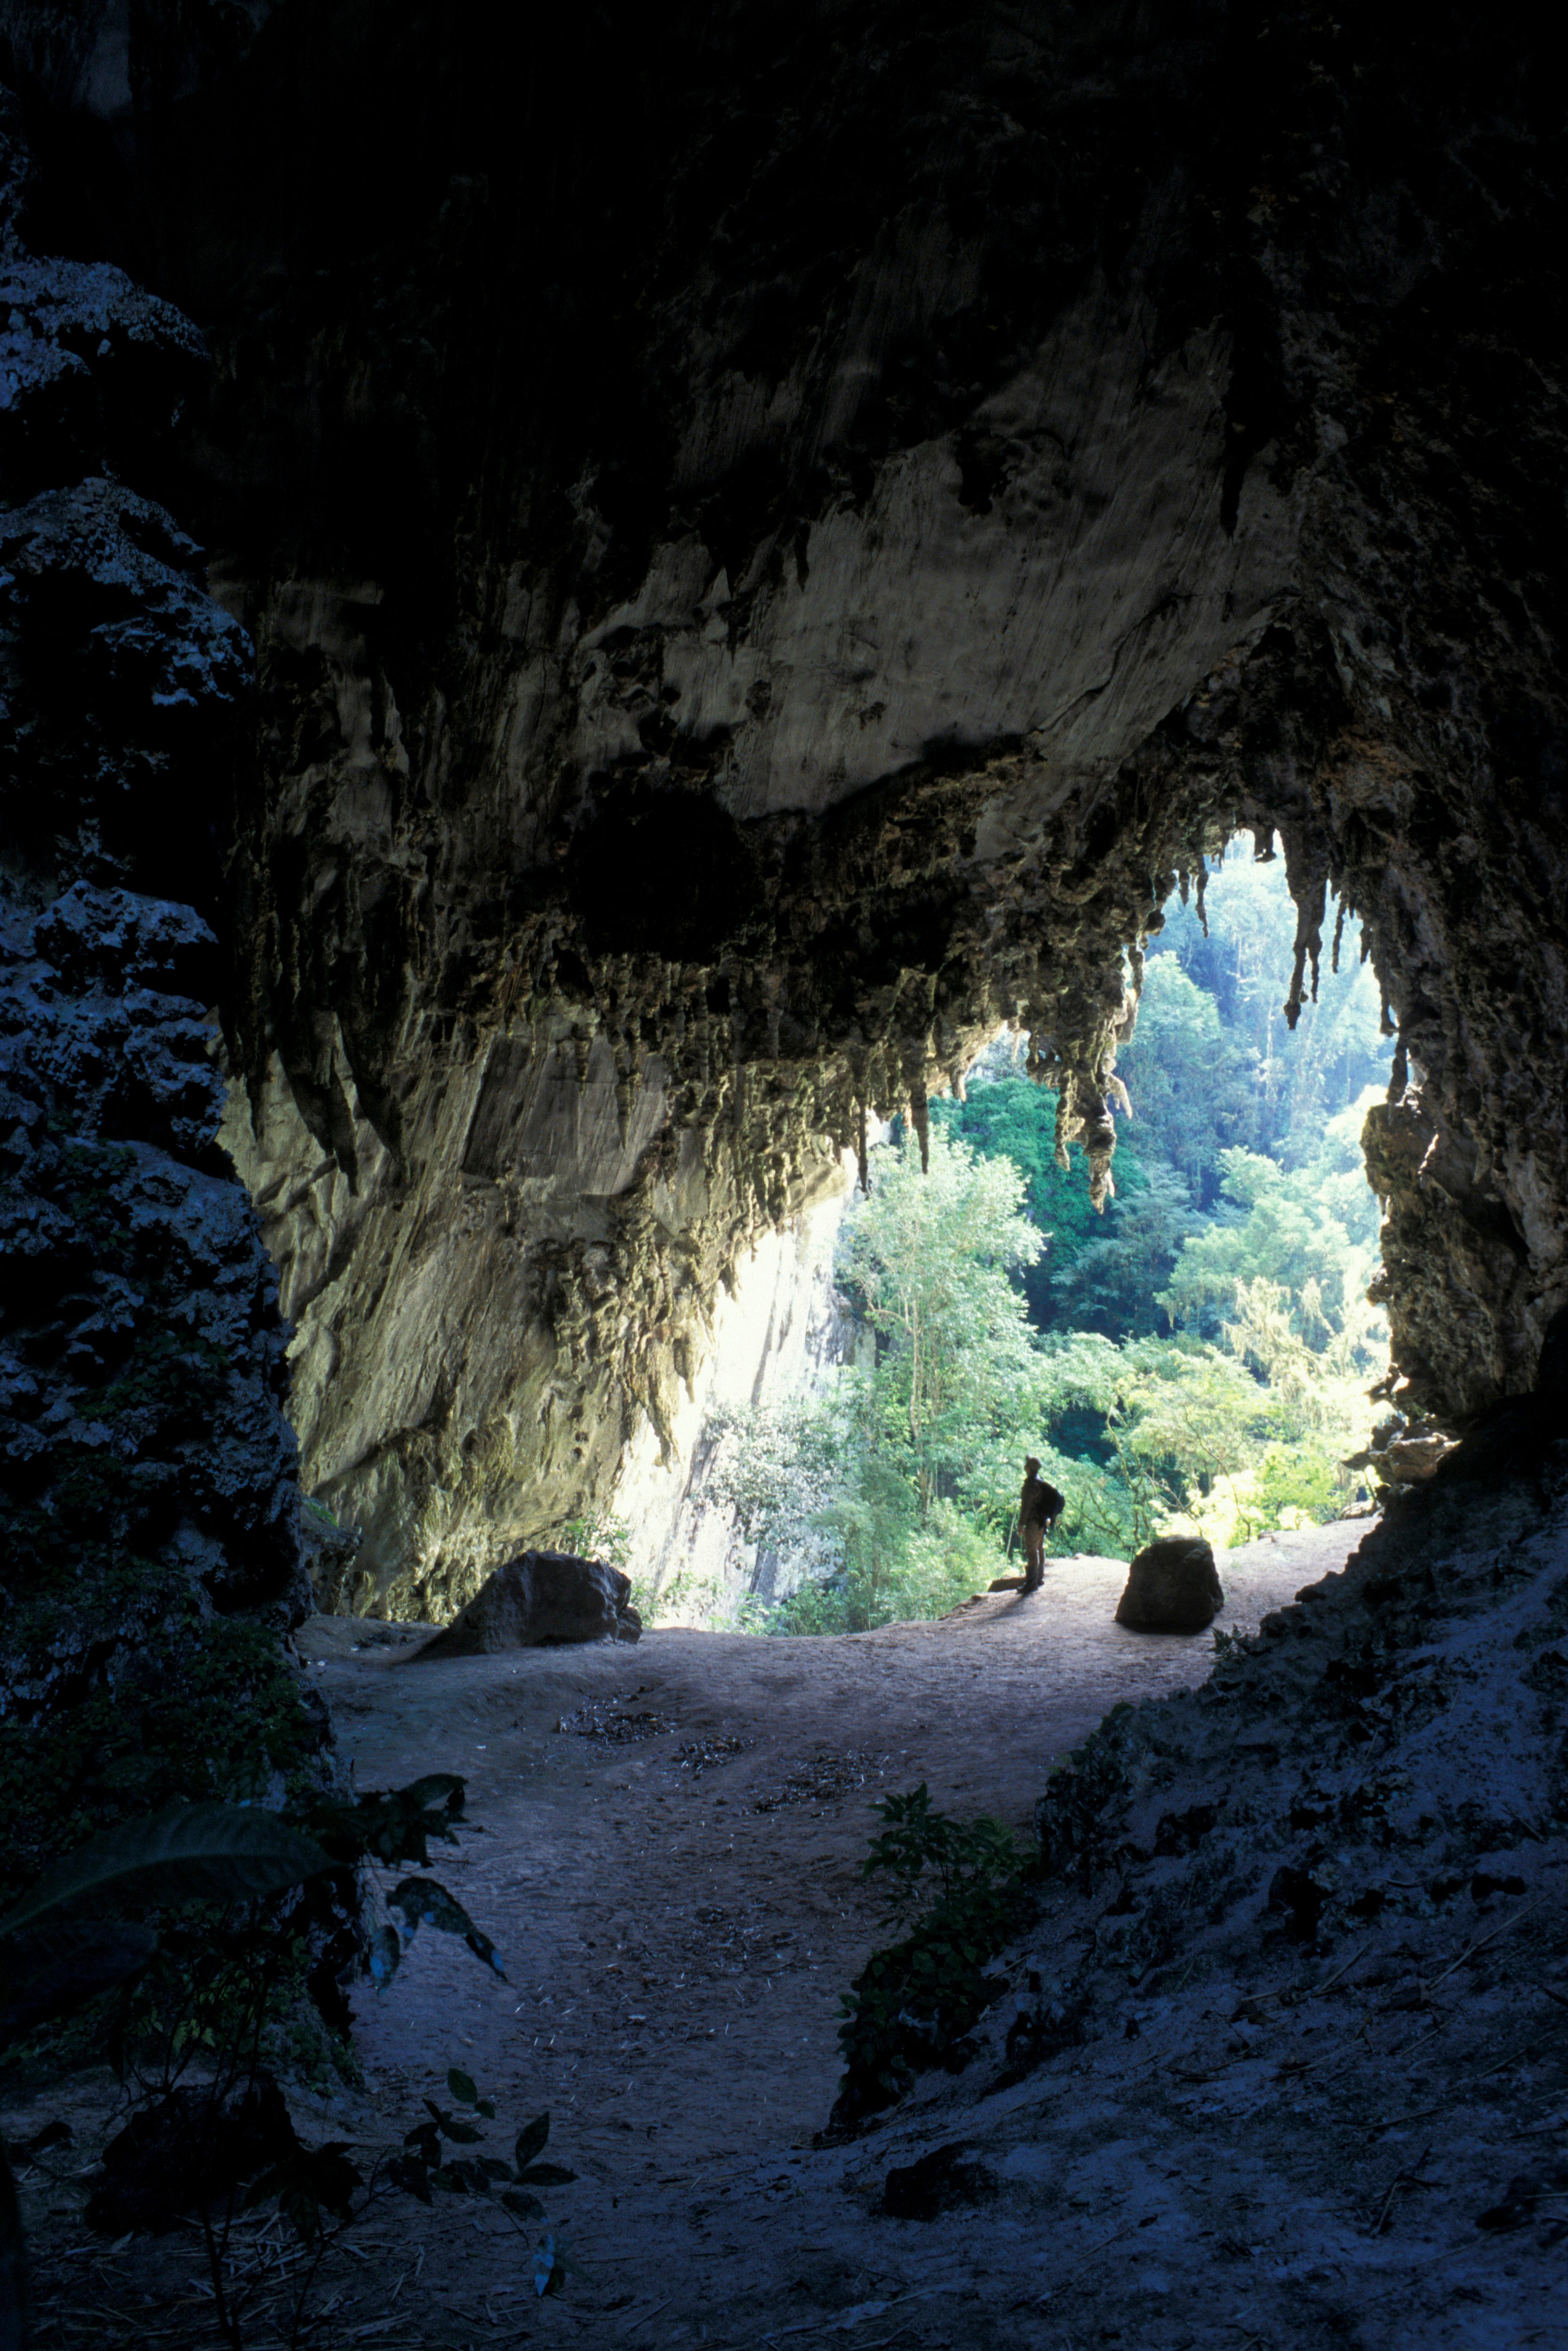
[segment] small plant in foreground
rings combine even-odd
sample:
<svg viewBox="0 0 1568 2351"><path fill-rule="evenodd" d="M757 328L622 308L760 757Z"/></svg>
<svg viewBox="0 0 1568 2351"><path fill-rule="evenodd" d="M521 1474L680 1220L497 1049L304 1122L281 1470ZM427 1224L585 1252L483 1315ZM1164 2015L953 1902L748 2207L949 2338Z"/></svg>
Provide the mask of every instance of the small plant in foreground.
<svg viewBox="0 0 1568 2351"><path fill-rule="evenodd" d="M1010 1833L988 1817L961 1823L934 1810L925 1782L908 1794L889 1796L878 1808L887 1826L873 1841L861 1875L885 1878L891 1916L904 1919L934 1893L936 1898L896 1945L873 1954L841 2001L844 2071L832 2120L845 2126L894 2103L918 2073L937 2064L962 2065L965 2039L994 1995L984 1970L1016 1927L1025 1900L1023 1859Z"/></svg>
<svg viewBox="0 0 1568 2351"><path fill-rule="evenodd" d="M310 2259L295 2294L287 2342L296 2346L307 2330L308 2301L325 2255L376 2208L390 2190L406 2193L429 2208L440 2194L496 2199L516 2225L546 2219L546 2209L528 2189L570 2185L578 2176L567 2167L539 2160L551 2131L549 2112L538 2116L517 2133L511 2163L492 2155L453 2155L450 2148L476 2147L486 2135L477 2117L494 2123L497 2108L464 2071L453 2068L445 2084L459 2113L427 2096L423 2101L429 2118L405 2135L401 2150L379 2154L366 2175L352 2160L347 2141L309 2147L298 2141L284 2158L254 2181L244 2200L247 2210L276 2202ZM536 2293L559 2292L570 2264L548 2231L533 2254ZM238 2344L236 2312L230 2341Z"/></svg>
<svg viewBox="0 0 1568 2351"><path fill-rule="evenodd" d="M256 1808L190 1804L106 1832L54 1865L0 1920L0 2040L9 2041L147 1973L161 1949L155 1928L118 1914L153 1907L236 1904L260 1910L330 1866L327 1853L297 1829ZM0 2154L0 2343L5 2351L24 2351L28 2334L21 2288L24 2247L10 2168ZM214 2123L232 2101L238 2073L257 2074L253 2039L210 2091L205 2105ZM205 2232L221 2319L223 2283L210 2219ZM253 2100L241 2127L254 2127L258 2118Z"/></svg>
<svg viewBox="0 0 1568 2351"><path fill-rule="evenodd" d="M338 1977L357 1955L382 1990L398 1969L405 1938L422 1923L460 1935L486 1967L505 1974L494 1945L445 1888L427 1874L401 1879L385 1896L386 1917L365 1943L355 1915L371 1871L413 1862L428 1872L431 1839L455 1839L465 1782L440 1773L353 1800L310 1796L290 1822L257 1807L184 1804L106 1832L55 1865L0 1921L0 2043L98 2001L99 2038L121 2080L134 2083L131 2119L109 2146L88 2220L110 2233L164 2229L193 2214L203 2231L218 2335L231 2351L242 2351L241 2312L229 2256L236 2216L273 2199L314 2253L296 2304L290 2342L297 2341L319 2259L384 2187L475 2192L465 2171L423 2157L423 2126L411 2152L378 2160L367 2180L342 2141L309 2147L298 2138L266 2059L281 2022L309 1995L331 2023L349 2021ZM0 2157L0 2351L19 2351L27 2339L20 2294L21 2239L10 2175ZM519 2181L549 2136L544 2116L518 2137ZM539 2185L562 2178L558 2167L533 2167Z"/></svg>
<svg viewBox="0 0 1568 2351"><path fill-rule="evenodd" d="M1012 1833L987 1815L961 1822L934 1810L925 1782L908 1794L891 1794L876 1807L888 1827L873 1840L860 1875L866 1878L881 1877L891 1912L900 1917L934 1896L941 1907L1016 1875L1021 1860Z"/></svg>
<svg viewBox="0 0 1568 2351"><path fill-rule="evenodd" d="M443 2140L455 2146L474 2146L485 2136L478 2124L455 2115L427 2097L423 2101L431 2119L406 2134L402 2154L393 2159L389 2174L393 2183L429 2206L436 2189L464 2195L488 2195L498 2187L500 2203L517 2220L543 2218L545 2209L527 2189L571 2184L578 2175L567 2168L538 2160L549 2137L550 2120L548 2111L537 2116L516 2135L513 2166L493 2156L455 2158L443 2153ZM480 2095L471 2077L457 2068L447 2073L447 2089L459 2106L493 2123L497 2116L494 2101Z"/></svg>

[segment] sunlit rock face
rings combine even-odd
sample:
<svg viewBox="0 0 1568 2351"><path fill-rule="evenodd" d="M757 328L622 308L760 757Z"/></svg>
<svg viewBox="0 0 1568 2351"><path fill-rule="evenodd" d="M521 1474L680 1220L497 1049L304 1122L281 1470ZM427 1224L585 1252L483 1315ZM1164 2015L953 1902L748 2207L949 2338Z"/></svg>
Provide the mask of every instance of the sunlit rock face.
<svg viewBox="0 0 1568 2351"><path fill-rule="evenodd" d="M623 1525L642 1584L659 1600L660 1622L709 1620L716 1601L733 1609L749 1595L768 1604L785 1598L801 1582L802 1563L750 1543L724 1485L725 1428L749 1406L779 1415L830 1390L842 1368L874 1353L874 1340L857 1321L834 1280L836 1244L852 1196L848 1166L831 1174L823 1196L788 1227L763 1237L715 1302L710 1340L688 1390L680 1398L667 1444L647 1425L629 1450L615 1495L615 1520Z"/></svg>
<svg viewBox="0 0 1568 2351"><path fill-rule="evenodd" d="M340 1155L322 1151L275 1071L254 1104L236 1093L224 1132L283 1271L283 1311L298 1327L290 1408L308 1448L313 1489L341 1520L361 1530L360 1605L401 1614L441 1613L497 1564L611 1492L627 1447L636 1451L638 1573L648 1573L679 1502L666 1470L711 1380L715 1320L727 1321L721 1292L747 1211L737 1196L734 1158L699 1125L672 1132L668 1074L653 1056L622 1085L604 1039L586 1044L564 1030L555 1049L491 1032L465 1063L444 1058L414 1099L429 1115L396 1163L358 1105ZM802 1173L773 1196L802 1210L843 1178L836 1159L800 1153Z"/></svg>
<svg viewBox="0 0 1568 2351"><path fill-rule="evenodd" d="M1114 8L590 10L522 57L481 12L251 11L255 34L152 8L117 82L104 45L19 0L5 12L36 109L115 115L113 144L79 129L75 234L117 220L133 272L198 317L220 358L215 393L186 441L192 508L216 556L213 583L257 644L257 771L232 872L235 1061L247 1089L235 1144L263 1208L296 1319L308 1472L374 1540L435 1611L467 1596L504 1508L512 1548L602 1499L628 1440L670 1425L718 1282L759 1231L795 1214L869 1112L914 1109L998 1022L1018 1021L1104 1178L1124 967L1178 876L1239 823L1282 834L1301 918L1300 998L1330 878L1364 921L1406 1051L1369 1149L1392 1206L1386 1280L1404 1401L1458 1425L1529 1384L1544 1318L1563 1300L1563 439L1554 392L1562 161L1540 61L1455 6L1426 15L1414 47L1396 22Z"/></svg>

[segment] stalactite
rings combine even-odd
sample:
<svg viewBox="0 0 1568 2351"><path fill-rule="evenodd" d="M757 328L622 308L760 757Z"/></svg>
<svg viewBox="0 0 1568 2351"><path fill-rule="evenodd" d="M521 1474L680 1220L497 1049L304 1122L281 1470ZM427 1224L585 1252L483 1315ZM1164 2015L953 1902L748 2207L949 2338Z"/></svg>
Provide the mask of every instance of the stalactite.
<svg viewBox="0 0 1568 2351"><path fill-rule="evenodd" d="M1071 1105L1070 1087L1063 1085L1058 1090L1058 1104L1054 1141L1054 1157L1056 1165L1065 1173L1071 1168L1070 1144L1075 1135L1077 1123Z"/></svg>
<svg viewBox="0 0 1568 2351"><path fill-rule="evenodd" d="M909 1099L910 1120L918 1139L923 1175L929 1172L929 1127L928 1099L925 1088L922 1085L912 1089Z"/></svg>

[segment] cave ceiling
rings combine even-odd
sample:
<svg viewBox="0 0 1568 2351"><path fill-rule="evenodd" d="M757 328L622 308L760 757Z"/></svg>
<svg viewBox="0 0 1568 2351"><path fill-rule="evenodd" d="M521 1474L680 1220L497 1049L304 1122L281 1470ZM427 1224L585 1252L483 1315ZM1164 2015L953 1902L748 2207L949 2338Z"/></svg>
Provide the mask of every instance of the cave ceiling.
<svg viewBox="0 0 1568 2351"><path fill-rule="evenodd" d="M113 12L9 2L0 13L40 175L33 246L121 266L202 329L211 357L157 492L207 551L209 589L253 642L254 689L232 820L182 807L151 838L92 854L140 887L212 834L207 870L183 883L226 942L231 1149L260 1207L296 1326L294 1405L311 1486L366 1531L379 1606L444 1610L500 1557L603 1500L638 1420L664 1427L738 1255L831 1184L870 1115L923 1107L1001 1023L1017 1024L1104 1185L1114 1135L1113 1055L1158 909L1239 827L1281 836L1301 923L1291 1006L1312 986L1329 884L1361 920L1401 1040L1391 1101L1368 1123L1401 1403L1462 1426L1531 1383L1544 1322L1565 1301L1562 111L1554 72L1458 6L1339 23L1306 8L832 5L584 8L523 38L503 12L327 3ZM56 866L86 856L61 797Z"/></svg>

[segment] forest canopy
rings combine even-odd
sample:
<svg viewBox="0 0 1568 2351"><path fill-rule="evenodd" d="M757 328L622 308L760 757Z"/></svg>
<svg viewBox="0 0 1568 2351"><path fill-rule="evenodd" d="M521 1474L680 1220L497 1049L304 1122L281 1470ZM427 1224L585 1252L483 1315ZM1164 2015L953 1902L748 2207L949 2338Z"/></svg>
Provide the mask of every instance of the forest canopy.
<svg viewBox="0 0 1568 2351"><path fill-rule="evenodd" d="M742 1605L762 1630L845 1631L944 1611L1000 1573L1027 1453L1067 1498L1051 1548L1124 1557L1159 1532L1194 1530L1220 1547L1337 1515L1358 1492L1345 1458L1367 1439L1373 1388L1387 1369L1387 1328L1364 1294L1375 1267L1379 1215L1359 1144L1366 1108L1384 1092L1390 1052L1379 991L1354 930L1292 1033L1282 1014L1296 925L1281 863L1236 845L1207 882L1205 910L1176 903L1146 960L1137 1025L1117 1059L1129 1105L1120 1123L1113 1198L1096 1215L1077 1147L1059 1164L1056 1095L1023 1075L1004 1036L969 1073L967 1099L932 1103L928 1169L899 1126L872 1154L870 1192L845 1215L837 1278L868 1340L861 1359L820 1395L779 1410L731 1413L715 1425L714 1497L732 1508L745 1541L774 1557L798 1586L779 1606Z"/></svg>

